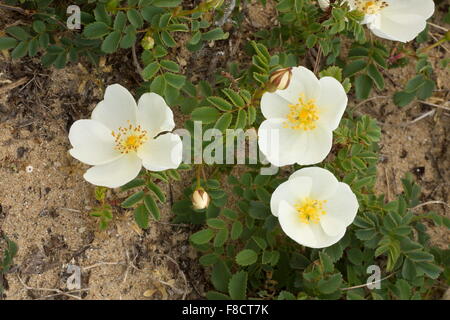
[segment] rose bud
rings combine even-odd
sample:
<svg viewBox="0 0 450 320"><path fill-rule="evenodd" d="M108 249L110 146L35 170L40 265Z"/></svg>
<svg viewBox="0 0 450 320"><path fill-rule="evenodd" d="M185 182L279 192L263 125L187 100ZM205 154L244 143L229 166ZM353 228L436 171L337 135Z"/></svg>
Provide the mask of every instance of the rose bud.
<svg viewBox="0 0 450 320"><path fill-rule="evenodd" d="M206 209L209 205L210 201L210 197L206 191L202 188L197 188L192 195L192 200L193 208L197 210L199 210Z"/></svg>
<svg viewBox="0 0 450 320"><path fill-rule="evenodd" d="M283 68L273 72L269 79L269 83L268 90L269 92L273 92L277 90L283 90L287 88L288 87L291 80L292 74L292 68Z"/></svg>
<svg viewBox="0 0 450 320"><path fill-rule="evenodd" d="M146 50L150 50L154 47L155 43L155 41L153 37L151 35L147 34L146 34L141 41L141 46Z"/></svg>

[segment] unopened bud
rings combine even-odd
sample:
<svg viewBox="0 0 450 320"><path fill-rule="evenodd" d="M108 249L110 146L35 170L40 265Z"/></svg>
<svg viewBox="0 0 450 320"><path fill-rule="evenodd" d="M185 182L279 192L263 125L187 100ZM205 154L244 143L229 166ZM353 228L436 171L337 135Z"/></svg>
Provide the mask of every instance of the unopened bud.
<svg viewBox="0 0 450 320"><path fill-rule="evenodd" d="M318 0L318 3L320 7L323 11L326 11L330 6L330 1L328 0Z"/></svg>
<svg viewBox="0 0 450 320"><path fill-rule="evenodd" d="M277 90L284 90L289 86L292 76L292 68L283 68L273 72L269 79L269 83L268 90L269 92L273 92Z"/></svg>
<svg viewBox="0 0 450 320"><path fill-rule="evenodd" d="M146 34L142 40L141 41L141 45L145 50L149 50L153 48L155 44L155 42L153 38L150 34Z"/></svg>
<svg viewBox="0 0 450 320"><path fill-rule="evenodd" d="M194 192L192 196L192 200L193 208L196 210L200 210L205 209L209 206L210 200L210 198L207 192L202 188L197 188Z"/></svg>

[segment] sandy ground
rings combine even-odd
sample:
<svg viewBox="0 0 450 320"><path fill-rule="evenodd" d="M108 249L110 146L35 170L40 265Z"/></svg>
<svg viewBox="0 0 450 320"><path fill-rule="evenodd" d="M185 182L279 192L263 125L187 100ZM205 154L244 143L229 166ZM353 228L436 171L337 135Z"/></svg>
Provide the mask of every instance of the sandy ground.
<svg viewBox="0 0 450 320"><path fill-rule="evenodd" d="M197 255L189 246L187 239L194 229L188 226L175 226L168 223L172 217L169 204L161 205L162 223L153 223L145 233L137 228L129 211L114 207L114 220L107 231L99 232L96 220L87 214L96 204L93 194L93 187L82 179L82 174L87 167L69 156L68 128L75 120L88 117L97 102L102 99L102 89L106 84L119 83L128 88L136 88L139 78L135 72L130 55L118 55L105 62L105 66L86 70L85 66L73 65L63 70L43 69L31 58L13 62L6 54L0 55L0 229L18 244L20 248L11 273L6 276L7 284L6 299L163 299L200 298L207 289L204 273L197 261ZM449 158L449 112L416 102L401 110L388 99L379 98L363 104L359 110L378 119L383 129L382 146L377 191L386 193L391 200L401 191L401 179L407 171L415 174L424 191L423 201L438 200L448 202ZM83 292L73 293L74 298L41 288L67 290L68 264L80 266ZM374 96L390 95L402 87L414 72L414 65L400 70L389 72L388 88L383 92L376 92ZM255 5L246 12L250 23L249 29L267 26L272 11ZM449 100L448 80L449 72L436 67L438 83L435 99L429 101L441 105ZM431 226L432 241L442 247L447 247L450 242L450 233L445 229ZM242 53L237 50L247 39L234 35L227 55L238 59ZM204 64L195 70L185 70L193 80L209 72L211 67ZM184 186L180 183L163 189L177 200ZM433 60L436 64L449 54L443 48L433 49ZM190 66L192 57L182 48L178 48L177 55ZM433 205L426 208L448 215L443 206ZM437 110L434 114L416 122L410 122L431 110ZM175 111L177 124L181 126L183 116ZM214 62L216 67L226 62L219 56ZM119 193L110 196L121 199L127 196ZM183 181L189 181L189 172ZM214 53L214 47L206 49Z"/></svg>

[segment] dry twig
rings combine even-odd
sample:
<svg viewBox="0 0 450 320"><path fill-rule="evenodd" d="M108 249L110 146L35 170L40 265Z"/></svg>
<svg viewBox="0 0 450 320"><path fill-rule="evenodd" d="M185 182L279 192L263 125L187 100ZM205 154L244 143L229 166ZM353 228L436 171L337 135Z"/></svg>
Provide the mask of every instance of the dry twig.
<svg viewBox="0 0 450 320"><path fill-rule="evenodd" d="M79 300L83 299L82 298L78 296L73 295L70 293L74 293L78 292L79 293L84 291L88 291L91 289L87 288L75 290L74 290L66 292L56 288L47 288L31 287L26 284L21 278L18 274L17 276L19 281L26 290L46 291L55 292L54 294L46 296L37 299L43 299L54 296L62 295Z"/></svg>

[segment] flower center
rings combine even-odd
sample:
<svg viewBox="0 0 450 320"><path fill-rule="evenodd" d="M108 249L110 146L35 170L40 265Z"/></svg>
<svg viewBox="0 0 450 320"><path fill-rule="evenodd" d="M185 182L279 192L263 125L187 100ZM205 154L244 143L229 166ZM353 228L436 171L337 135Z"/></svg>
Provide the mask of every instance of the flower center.
<svg viewBox="0 0 450 320"><path fill-rule="evenodd" d="M297 104L289 104L290 111L287 116L287 120L284 124L284 128L289 128L297 130L301 129L306 131L308 130L312 130L316 128L316 121L319 120L317 107L315 103L315 99L306 100L305 96L302 92L299 99Z"/></svg>
<svg viewBox="0 0 450 320"><path fill-rule="evenodd" d="M357 9L365 13L366 14L376 14L380 12L380 11L388 6L388 3L384 1L380 0L368 0L370 1L364 0L356 0L355 2Z"/></svg>
<svg viewBox="0 0 450 320"><path fill-rule="evenodd" d="M328 201L324 200L315 200L307 197L300 201L294 206L298 213L300 218L301 222L308 224L312 222L316 224L320 221L320 216L326 214L326 212L323 208L323 205Z"/></svg>
<svg viewBox="0 0 450 320"><path fill-rule="evenodd" d="M147 131L143 130L140 125L134 127L130 122L128 127L120 127L117 132L113 131L112 135L115 139L116 144L115 149L124 154L128 154L131 151L137 151L137 149L147 141Z"/></svg>

